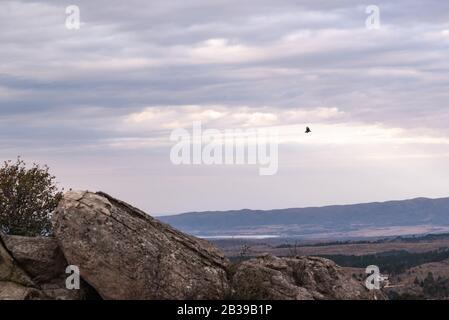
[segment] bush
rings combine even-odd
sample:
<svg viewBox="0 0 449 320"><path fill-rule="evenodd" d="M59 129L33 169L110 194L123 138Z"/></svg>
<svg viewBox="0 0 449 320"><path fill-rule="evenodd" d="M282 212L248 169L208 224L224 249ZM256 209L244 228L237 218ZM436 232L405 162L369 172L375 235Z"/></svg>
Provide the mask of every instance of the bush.
<svg viewBox="0 0 449 320"><path fill-rule="evenodd" d="M28 169L26 163L19 157L14 164L12 161L5 161L3 166L0 169L0 230L7 234L27 236L51 235L51 215L62 197L62 192L59 192L55 182L55 177L50 174L48 166L41 166L34 164Z"/></svg>

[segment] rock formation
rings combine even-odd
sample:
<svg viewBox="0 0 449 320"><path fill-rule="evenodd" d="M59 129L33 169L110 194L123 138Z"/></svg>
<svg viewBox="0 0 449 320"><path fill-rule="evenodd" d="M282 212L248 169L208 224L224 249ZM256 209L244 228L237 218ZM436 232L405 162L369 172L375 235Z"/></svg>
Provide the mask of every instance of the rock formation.
<svg viewBox="0 0 449 320"><path fill-rule="evenodd" d="M185 234L135 208L104 193L78 192L67 192L54 214L54 237L42 237L32 238L12 236L0 236L0 299L90 299L94 298L113 299L325 299L368 299L372 297L362 284L353 279L331 260L311 257L281 258L267 255L237 264L230 263L218 249L208 242ZM69 290L65 286L67 264L79 267L82 283L80 290Z"/></svg>
<svg viewBox="0 0 449 320"><path fill-rule="evenodd" d="M105 299L219 299L227 289L226 269L229 263L222 253L208 242L182 233L121 201L116 200L105 194L97 194L86 192L70 192L62 200L54 216L54 233L67 260L71 264L79 266L82 278L95 288L100 295Z"/></svg>
<svg viewBox="0 0 449 320"><path fill-rule="evenodd" d="M266 255L261 257L243 262L236 269L232 281L235 294L237 298L244 299L268 299L297 300L336 299L340 300L351 299L370 299L369 291L358 282L346 274L340 267L330 260L322 258L316 257L278 258L271 255Z"/></svg>
<svg viewBox="0 0 449 320"><path fill-rule="evenodd" d="M43 296L42 293L34 288L35 285L28 275L21 269L5 247L0 237L0 300L21 300L33 298L39 298Z"/></svg>
<svg viewBox="0 0 449 320"><path fill-rule="evenodd" d="M68 290L66 287L66 279L68 275L65 272L68 265L54 238L44 237L38 237L32 238L28 237L0 235L0 299L49 299L80 300L96 297L96 292L86 284L82 282L79 290Z"/></svg>

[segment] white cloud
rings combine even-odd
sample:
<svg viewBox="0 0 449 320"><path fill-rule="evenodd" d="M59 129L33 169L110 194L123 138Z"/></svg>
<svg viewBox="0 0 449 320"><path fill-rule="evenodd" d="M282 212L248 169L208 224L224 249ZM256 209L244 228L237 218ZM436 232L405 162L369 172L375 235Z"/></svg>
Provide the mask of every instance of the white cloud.
<svg viewBox="0 0 449 320"><path fill-rule="evenodd" d="M380 146L397 145L449 145L449 137L427 130L418 131L396 127L390 127L384 124L373 124L353 121L343 112L334 107L328 108L323 107L312 109L281 109L273 107L250 108L243 106L238 107L234 106L230 107L221 106L171 106L149 107L140 112L134 113L125 117L120 128L125 132L145 132L154 136L158 132L158 139L154 140L158 147L168 134L169 130L181 128L191 130L193 121L200 121L204 127L222 130L228 129L263 128L275 128L279 133L279 144L308 145L315 146L324 145L339 145L352 146L361 145L365 146L372 145ZM137 138L135 147L143 146L150 147L153 140ZM310 126L313 134L304 134L305 126Z"/></svg>
<svg viewBox="0 0 449 320"><path fill-rule="evenodd" d="M323 107L311 109L289 108L284 109L275 107L261 107L257 108L245 106L205 105L182 105L180 106L156 106L148 107L141 111L125 116L123 123L124 127L130 129L136 128L163 129L175 129L184 126L190 126L193 121L200 121L206 124L213 125L219 128L234 127L256 127L269 126L299 122L306 122L334 120L338 119L344 116L344 112L340 111L336 107L329 108Z"/></svg>

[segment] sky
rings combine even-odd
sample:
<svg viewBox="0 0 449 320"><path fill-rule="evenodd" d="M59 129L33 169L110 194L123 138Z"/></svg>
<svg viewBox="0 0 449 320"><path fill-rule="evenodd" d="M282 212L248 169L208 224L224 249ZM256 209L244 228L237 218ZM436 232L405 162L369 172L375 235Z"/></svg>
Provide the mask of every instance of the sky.
<svg viewBox="0 0 449 320"><path fill-rule="evenodd" d="M61 187L106 192L155 215L207 210L264 209L342 204L422 197L446 197L449 192L449 2L412 0L363 2L359 1L190 0L186 1L108 0L2 1L0 8L0 160L14 159L19 154L26 162L48 164ZM203 129L226 130L274 128L279 131L277 174L262 176L257 165L184 164L175 166L169 155L175 143L169 139L173 130L184 129L191 133L194 122L201 122ZM68 29L66 8L71 5L79 7L80 29ZM366 24L371 12L365 12L370 4L378 7L380 21L375 29ZM307 125L312 129L311 135L303 132Z"/></svg>

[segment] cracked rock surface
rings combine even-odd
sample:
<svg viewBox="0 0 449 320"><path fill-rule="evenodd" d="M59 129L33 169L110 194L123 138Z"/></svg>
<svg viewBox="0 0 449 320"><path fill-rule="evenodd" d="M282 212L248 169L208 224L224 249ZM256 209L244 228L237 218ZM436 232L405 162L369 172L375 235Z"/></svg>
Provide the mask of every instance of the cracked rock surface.
<svg viewBox="0 0 449 320"><path fill-rule="evenodd" d="M1 238L0 239L0 300L22 300L42 297L42 293L35 289L34 284L30 277L20 267L5 247Z"/></svg>
<svg viewBox="0 0 449 320"><path fill-rule="evenodd" d="M0 300L18 300L41 299L51 300L55 299L60 300L82 300L95 297L95 293L88 285L81 281L79 290L68 290L66 287L66 277L68 276L65 272L67 263L54 238L46 237L28 237L0 235Z"/></svg>
<svg viewBox="0 0 449 320"><path fill-rule="evenodd" d="M67 260L71 264L79 266L82 278L95 288L104 299L219 299L227 289L226 269L229 263L222 253L208 242L185 234L151 217L145 213L103 193L79 192L68 192L60 203L54 215L54 233Z"/></svg>
<svg viewBox="0 0 449 320"><path fill-rule="evenodd" d="M359 282L349 276L337 265L332 261L324 258L314 257L281 258L270 255L266 255L261 257L242 262L236 269L233 278L233 288L238 298L243 299L305 300L313 300L334 299L338 300L359 299L372 299L373 295ZM383 298L382 294L378 292L378 296Z"/></svg>

